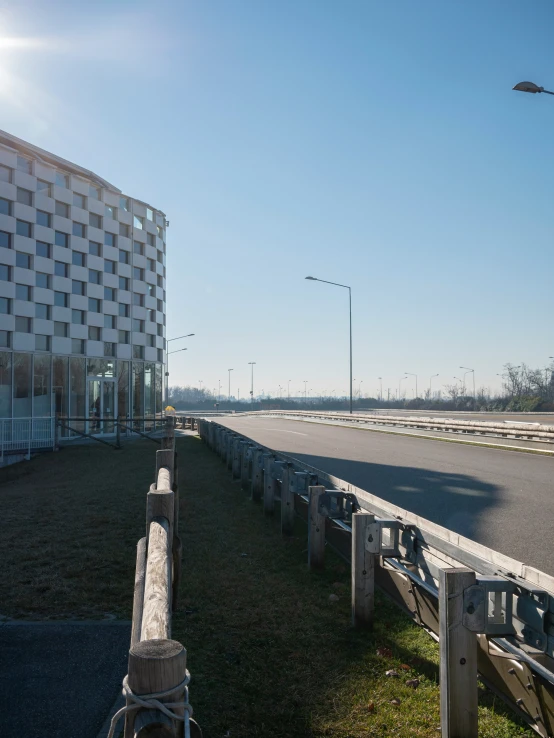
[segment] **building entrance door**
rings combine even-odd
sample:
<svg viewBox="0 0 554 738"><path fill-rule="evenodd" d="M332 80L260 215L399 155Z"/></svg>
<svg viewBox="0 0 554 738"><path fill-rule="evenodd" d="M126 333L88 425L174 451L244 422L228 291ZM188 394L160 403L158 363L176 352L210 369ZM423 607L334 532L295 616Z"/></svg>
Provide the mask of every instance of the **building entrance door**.
<svg viewBox="0 0 554 738"><path fill-rule="evenodd" d="M88 432L92 434L105 435L113 434L115 431L114 423L115 407L115 381L112 379L100 378L88 379Z"/></svg>

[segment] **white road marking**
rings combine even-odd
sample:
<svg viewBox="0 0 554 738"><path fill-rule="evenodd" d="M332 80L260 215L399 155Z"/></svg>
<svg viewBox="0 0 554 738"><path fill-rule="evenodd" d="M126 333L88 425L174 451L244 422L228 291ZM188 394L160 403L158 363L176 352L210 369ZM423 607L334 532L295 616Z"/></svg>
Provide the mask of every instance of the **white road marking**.
<svg viewBox="0 0 554 738"><path fill-rule="evenodd" d="M267 430L275 432L279 432L290 433L303 436L307 436L309 434L305 433L302 433L294 431L288 430L263 427L261 429Z"/></svg>

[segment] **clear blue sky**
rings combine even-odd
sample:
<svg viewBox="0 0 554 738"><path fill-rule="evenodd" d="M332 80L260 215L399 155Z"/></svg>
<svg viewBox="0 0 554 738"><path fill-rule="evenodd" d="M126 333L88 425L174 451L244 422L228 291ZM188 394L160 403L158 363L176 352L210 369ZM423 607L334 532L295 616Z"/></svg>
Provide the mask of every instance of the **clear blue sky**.
<svg viewBox="0 0 554 738"><path fill-rule="evenodd" d="M354 375L365 393L375 393L382 375L384 387L396 388L404 370L420 374L420 388L438 371L437 385L451 383L461 364L476 368L478 385L497 386L504 362L544 366L553 354L554 262L553 252L554 98L511 92L514 83L527 79L554 89L554 6L550 0L355 1L321 0L174 0L143 1L0 0L0 127L89 168L129 193L164 210L168 216L168 336L194 332L186 351L171 357L171 383L204 383L208 388L227 387L227 369L233 367L233 391L249 392L249 361L256 361L256 389L274 393L291 378L291 394L302 388L346 392L348 381L347 291L303 280L307 274L352 285L354 313Z"/></svg>

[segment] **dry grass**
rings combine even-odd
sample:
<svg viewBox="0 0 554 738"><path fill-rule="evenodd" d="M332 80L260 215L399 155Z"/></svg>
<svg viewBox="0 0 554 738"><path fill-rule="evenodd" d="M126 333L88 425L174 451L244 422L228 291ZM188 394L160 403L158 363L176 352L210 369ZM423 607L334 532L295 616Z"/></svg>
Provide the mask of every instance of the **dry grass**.
<svg viewBox="0 0 554 738"><path fill-rule="evenodd" d="M186 644L192 677L191 701L206 738L242 738L290 736L357 738L364 736L435 737L439 735L438 647L423 631L412 624L392 603L378 597L376 630L370 634L353 631L350 624L349 573L345 564L328 551L325 572L310 574L306 564L306 528L299 520L292 540L282 539L277 520L264 518L259 505L252 505L216 457L195 438L178 439L181 498L181 532L184 550L182 594L172 636ZM0 543L5 575L0 583L0 598L4 614L33 617L102 616L106 611L129 617L132 597L135 546L144 529L144 498L153 474L155 448L151 442L138 441L119 452L93 447L78 447L1 472L9 478L0 488L8 534ZM507 738L535 735L513 720L491 694L482 689L480 711L480 737ZM415 691L404 683L412 677L421 680ZM402 675L398 678L385 677L385 672L393 667ZM329 603L331 593L339 594L339 602Z"/></svg>

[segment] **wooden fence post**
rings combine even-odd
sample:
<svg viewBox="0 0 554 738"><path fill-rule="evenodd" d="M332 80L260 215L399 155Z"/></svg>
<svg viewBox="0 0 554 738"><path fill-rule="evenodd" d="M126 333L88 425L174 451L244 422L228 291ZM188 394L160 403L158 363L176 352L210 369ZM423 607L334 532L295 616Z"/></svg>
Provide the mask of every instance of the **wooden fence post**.
<svg viewBox="0 0 554 738"><path fill-rule="evenodd" d="M325 517L319 513L319 499L325 492L325 487L318 485L316 486L310 486L308 491L309 499L309 508L308 512L309 516L308 545L308 564L310 569L323 569L324 561L325 535Z"/></svg>
<svg viewBox="0 0 554 738"><path fill-rule="evenodd" d="M263 509L265 514L272 515L274 512L276 489L278 482L277 480L272 478L272 465L275 459L270 455L265 459L264 476L263 503Z"/></svg>
<svg viewBox="0 0 554 738"><path fill-rule="evenodd" d="M478 732L477 709L478 696L477 689L477 635L466 629L462 623L463 611L463 591L476 583L476 572L464 567L439 570L439 634L440 656L440 707L442 738L477 738Z"/></svg>
<svg viewBox="0 0 554 738"><path fill-rule="evenodd" d="M375 516L369 513L357 512L352 515L352 543L351 576L352 624L358 628L363 627L372 628L373 624L374 602L374 582L375 554L366 549L366 543L370 537L375 540L377 551L379 543L379 535L371 528L375 528Z"/></svg>
<svg viewBox="0 0 554 738"><path fill-rule="evenodd" d="M290 486L291 480L291 476L293 472L291 464L285 463L282 473L281 486L281 530L283 535L292 536L294 529L294 517L295 513L294 500L294 494L291 490Z"/></svg>
<svg viewBox="0 0 554 738"><path fill-rule="evenodd" d="M144 589L146 566L147 540L144 536L138 542L137 547L135 579L132 620L131 647L140 640L144 594Z"/></svg>

